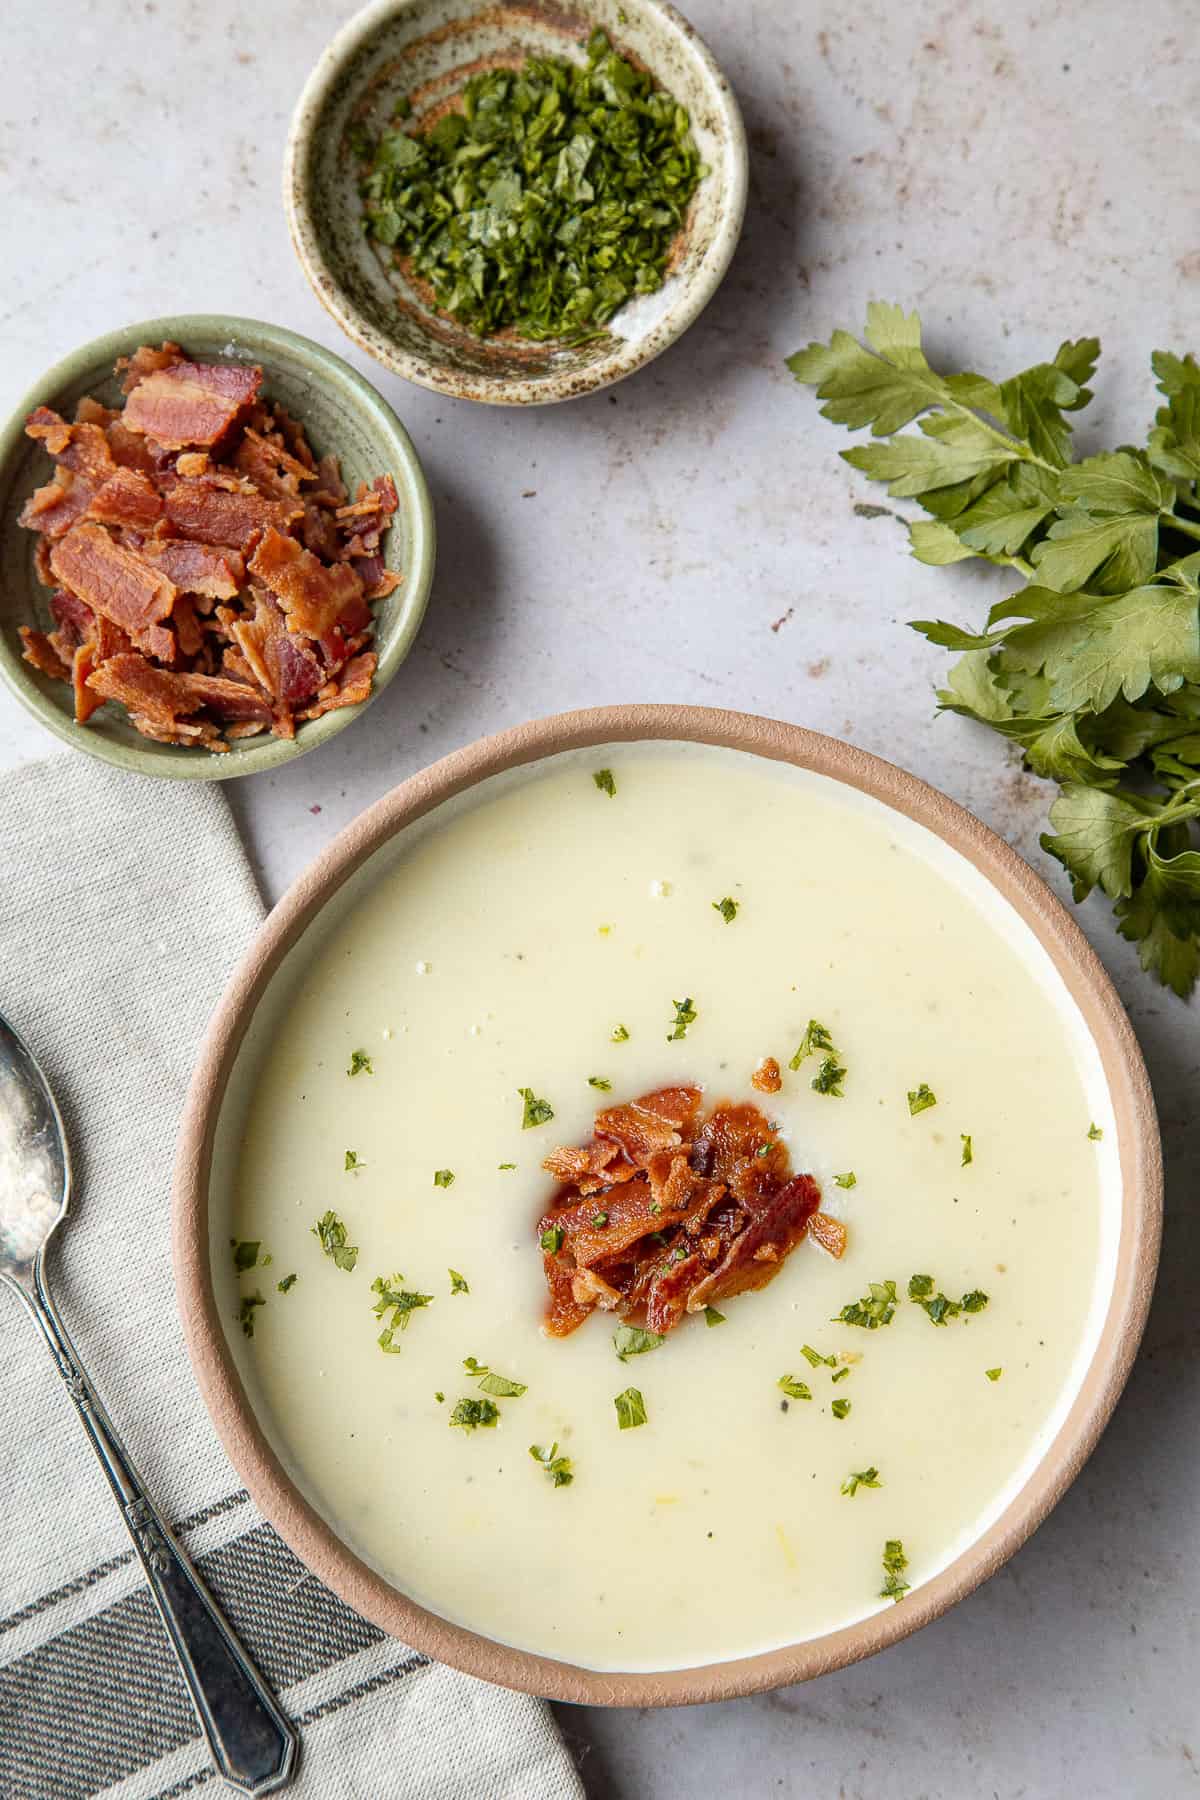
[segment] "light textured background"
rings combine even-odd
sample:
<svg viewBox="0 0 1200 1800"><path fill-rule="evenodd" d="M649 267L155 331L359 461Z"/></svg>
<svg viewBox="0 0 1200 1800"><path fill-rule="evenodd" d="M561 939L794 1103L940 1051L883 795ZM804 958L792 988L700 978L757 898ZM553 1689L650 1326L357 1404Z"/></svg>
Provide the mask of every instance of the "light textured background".
<svg viewBox="0 0 1200 1800"><path fill-rule="evenodd" d="M883 0L690 0L689 10L739 91L752 144L751 198L744 242L719 296L682 344L620 389L550 411L500 412L438 399L374 369L336 336L293 263L277 193L286 119L311 62L349 7L312 0L11 0L5 11L6 98L0 136L4 405L72 345L118 323L170 311L222 309L279 321L343 350L398 407L422 455L436 499L442 556L429 618L413 656L384 697L332 745L282 772L235 783L230 795L269 899L365 804L432 757L492 729L566 706L630 699L689 700L773 713L850 739L938 783L1009 839L1063 890L1036 843L1048 794L978 728L933 714L931 691L945 657L903 627L912 616L980 617L990 572L928 571L906 559L895 521L857 517L854 502L877 498L834 454L844 441L781 367L785 354L887 296L921 308L934 352L1002 374L1053 351L1061 336L1098 332L1107 350L1084 444L1140 434L1151 408L1150 348L1200 349L1200 214L1196 208L1200 73L1188 0L883 4ZM855 1670L758 1700L665 1715L563 1712L594 1800L662 1800L686 1793L1054 1800L1068 1790L1102 1800L1200 1795L1198 1236L1200 1016L1150 986L1094 901L1081 918L1125 995L1150 1062L1164 1123L1169 1171L1167 1243L1155 1312L1135 1378L1096 1457L1049 1523L988 1587L918 1638ZM0 694L0 764L46 753L53 741Z"/></svg>

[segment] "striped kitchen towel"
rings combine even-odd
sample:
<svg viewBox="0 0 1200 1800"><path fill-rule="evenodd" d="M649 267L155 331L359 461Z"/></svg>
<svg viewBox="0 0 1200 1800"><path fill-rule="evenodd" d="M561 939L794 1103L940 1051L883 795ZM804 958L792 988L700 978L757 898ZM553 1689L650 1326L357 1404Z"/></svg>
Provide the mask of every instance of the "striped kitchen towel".
<svg viewBox="0 0 1200 1800"><path fill-rule="evenodd" d="M194 1386L175 1313L169 1254L168 1190L175 1128L198 1039L227 975L263 916L261 904L225 802L214 784L157 782L111 770L82 756L62 755L0 779L0 1008L41 1058L65 1112L76 1164L75 1212L50 1257L51 1284L84 1362L155 1497L302 1735L302 1763L291 1793L306 1800L581 1800L582 1788L545 1704L491 1687L430 1662L365 1622L304 1569L260 1516L228 1467ZM42 1342L15 1296L0 1289L0 1800L161 1800L222 1794L116 1508Z"/></svg>

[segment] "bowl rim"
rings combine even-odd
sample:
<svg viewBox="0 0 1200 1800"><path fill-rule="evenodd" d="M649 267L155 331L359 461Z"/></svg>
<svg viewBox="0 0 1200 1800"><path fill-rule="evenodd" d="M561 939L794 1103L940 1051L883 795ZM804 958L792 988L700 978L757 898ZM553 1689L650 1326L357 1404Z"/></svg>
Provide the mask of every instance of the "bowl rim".
<svg viewBox="0 0 1200 1800"><path fill-rule="evenodd" d="M127 771L162 779L228 780L280 766L321 745L349 725L378 697L407 657L423 621L433 581L436 535L432 502L426 478L412 440L395 411L364 376L335 352L283 326L236 315L200 313L157 317L111 330L76 347L53 365L29 388L0 431L0 470L25 446L25 420L38 405L49 404L89 366L99 362L111 367L118 357L150 340L186 342L199 331L243 339L264 364L268 382L271 350L282 349L309 367L317 379L349 384L387 450L411 534L411 552L404 577L409 599L382 653L369 697L358 705L336 709L298 726L295 739L254 740L227 755L201 754L185 747L117 743L76 724L40 691L27 665L0 631L0 675L19 701L47 729L71 747Z"/></svg>
<svg viewBox="0 0 1200 1800"><path fill-rule="evenodd" d="M339 29L320 55L299 95L288 129L282 173L283 203L293 248L316 298L351 341L395 374L441 395L495 405L557 404L610 386L650 363L683 335L711 300L725 276L741 234L747 199L749 161L744 123L733 88L699 33L669 0L634 0L637 5L660 18L665 27L690 46L708 79L727 142L729 167L716 230L703 262L683 286L670 314L670 328L637 348L630 346L566 376L556 385L554 377L493 376L461 373L436 360L421 358L388 342L348 298L337 276L324 257L307 198L314 126L331 86L346 63L389 16L417 10L424 0L372 0Z"/></svg>
<svg viewBox="0 0 1200 1800"><path fill-rule="evenodd" d="M903 769L844 742L782 721L703 707L629 704L554 715L478 740L411 776L349 823L294 882L269 916L229 983L200 1049L180 1128L172 1192L172 1228L177 1300L193 1370L223 1446L257 1505L305 1565L368 1620L431 1657L479 1678L559 1701L618 1706L658 1706L739 1697L836 1670L898 1642L967 1595L1004 1563L1057 1503L1094 1448L1128 1377L1148 1313L1158 1256L1162 1197L1161 1145L1149 1079L1131 1024L1098 957L1058 899L1014 850L956 802ZM1096 1042L1115 1109L1122 1180L1121 1227L1111 1295L1096 1348L1066 1419L1021 1488L998 1518L944 1569L897 1605L820 1637L744 1657L684 1669L627 1673L590 1670L506 1645L441 1618L407 1597L351 1551L293 1485L264 1436L241 1384L216 1311L209 1266L208 1181L215 1130L228 1077L254 1008L284 955L347 879L396 832L488 777L568 750L649 739L720 745L824 774L873 797L927 828L970 861L1016 910L1049 954Z"/></svg>

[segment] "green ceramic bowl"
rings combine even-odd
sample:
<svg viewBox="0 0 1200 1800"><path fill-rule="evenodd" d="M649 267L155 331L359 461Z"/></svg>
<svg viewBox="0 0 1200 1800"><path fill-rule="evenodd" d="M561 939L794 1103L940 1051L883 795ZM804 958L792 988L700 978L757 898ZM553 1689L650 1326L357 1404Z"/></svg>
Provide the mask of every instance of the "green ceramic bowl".
<svg viewBox="0 0 1200 1800"><path fill-rule="evenodd" d="M285 157L284 198L294 246L318 298L350 338L387 367L419 385L452 395L501 405L563 401L612 383L656 357L692 323L717 290L740 235L746 200L747 154L742 118L730 86L687 20L661 0L500 0L375 0L334 36L297 102ZM357 166L346 137L355 124L376 131L389 120L396 99L409 98L418 120L447 101L479 67L515 63L534 53L582 60L587 37L599 25L620 51L645 67L687 108L700 153L709 170L695 195L671 271L659 292L630 302L615 315L604 339L580 346L530 343L506 336L480 340L431 307L427 298L362 231Z"/></svg>
<svg viewBox="0 0 1200 1800"><path fill-rule="evenodd" d="M25 497L49 478L52 465L44 450L24 435L24 419L40 403L71 417L80 397L91 394L110 406L121 401L113 363L142 344L176 340L196 359L250 361L264 368L264 391L306 425L315 454L337 453L347 485L390 471L401 503L385 540L385 564L401 576L401 585L375 607L375 646L379 659L371 699L387 684L409 651L425 610L434 567L435 533L428 487L411 441L396 415L371 386L340 358L307 339L272 325L220 314L157 318L113 332L81 347L49 371L25 396L0 438L0 674L41 723L72 746L125 769L156 776L185 779L224 779L275 767L323 743L353 721L366 705L341 708L299 725L293 741L266 736L235 740L226 754L157 743L138 735L120 708L107 703L83 726L75 724L71 689L40 674L22 659L19 626L51 627L46 591L35 573L36 534L16 525Z"/></svg>

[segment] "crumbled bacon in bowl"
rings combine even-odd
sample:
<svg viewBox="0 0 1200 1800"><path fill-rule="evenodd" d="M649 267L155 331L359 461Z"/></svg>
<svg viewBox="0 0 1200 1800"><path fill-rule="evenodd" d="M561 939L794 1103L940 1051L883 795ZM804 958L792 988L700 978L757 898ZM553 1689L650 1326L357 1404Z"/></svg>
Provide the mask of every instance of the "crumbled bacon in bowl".
<svg viewBox="0 0 1200 1800"><path fill-rule="evenodd" d="M538 1227L549 1297L545 1328L551 1336L568 1336L596 1309L642 1322L655 1333L667 1333L684 1318L735 1294L767 1285L799 1242L810 1234L835 1256L845 1248L845 1228L819 1211L821 1192L811 1174L792 1174L787 1150L757 1105L721 1101L702 1116L701 1089L691 1086L665 1088L596 1113L594 1137L585 1145L554 1150L542 1165L563 1184Z"/></svg>
<svg viewBox="0 0 1200 1800"><path fill-rule="evenodd" d="M401 585L381 553L398 501L393 476L385 472L348 495L335 456L315 457L303 426L266 396L258 364L192 361L176 342L120 359L124 406L81 400L71 421L43 404L30 413L25 429L55 464L50 478L27 497L18 522L38 535L37 574L48 589L53 630L19 629L26 662L72 688L75 721L83 726L106 700L121 706L138 733L157 742L224 753L235 739L269 734L291 740L299 723L369 698L376 667L372 605Z"/></svg>

